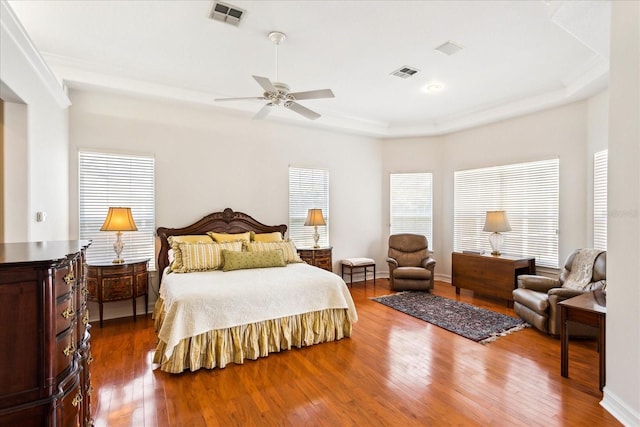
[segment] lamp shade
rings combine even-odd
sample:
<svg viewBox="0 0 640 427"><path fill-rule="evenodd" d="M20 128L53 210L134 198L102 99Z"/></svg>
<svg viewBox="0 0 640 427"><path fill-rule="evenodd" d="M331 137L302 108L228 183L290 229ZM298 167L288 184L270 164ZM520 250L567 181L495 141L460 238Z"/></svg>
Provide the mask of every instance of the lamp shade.
<svg viewBox="0 0 640 427"><path fill-rule="evenodd" d="M309 208L308 213L306 220L304 224L306 226L322 226L326 225L325 220L324 222L323 214L321 209L310 209Z"/></svg>
<svg viewBox="0 0 640 427"><path fill-rule="evenodd" d="M498 211L487 211L483 231L490 232L503 232L512 231L506 215L506 211L500 210Z"/></svg>
<svg viewBox="0 0 640 427"><path fill-rule="evenodd" d="M131 208L125 207L110 207L106 218L100 230L101 231L137 231L137 227L135 223L131 212Z"/></svg>

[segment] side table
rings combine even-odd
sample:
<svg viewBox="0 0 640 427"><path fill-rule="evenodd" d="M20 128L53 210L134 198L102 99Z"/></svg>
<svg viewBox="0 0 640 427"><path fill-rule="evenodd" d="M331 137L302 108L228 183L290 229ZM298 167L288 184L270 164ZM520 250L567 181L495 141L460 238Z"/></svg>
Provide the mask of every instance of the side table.
<svg viewBox="0 0 640 427"><path fill-rule="evenodd" d="M605 385L606 377L606 295L600 290L596 290L563 301L558 303L561 310L561 375L568 378L568 353L569 333L567 325L567 321L574 321L599 328L598 338L599 362L599 387L601 391Z"/></svg>
<svg viewBox="0 0 640 427"><path fill-rule="evenodd" d="M136 319L136 299L141 296L145 296L145 315L148 311L148 272L147 267L149 259L136 259L132 260L127 260L123 263L119 264L114 264L110 261L87 262L87 283L88 293L87 297L89 301L99 302L99 309L100 327L103 327L103 303L128 299L132 299L134 322Z"/></svg>
<svg viewBox="0 0 640 427"><path fill-rule="evenodd" d="M452 285L456 287L456 294L460 294L460 288L468 289L478 294L499 298L506 300L508 307L513 307L513 291L517 286L517 276L524 274L536 274L535 257L502 254L498 256L488 254L457 252L452 252Z"/></svg>
<svg viewBox="0 0 640 427"><path fill-rule="evenodd" d="M298 248L297 251L302 260L309 264L329 271L333 271L332 260L332 247L324 247L322 248Z"/></svg>

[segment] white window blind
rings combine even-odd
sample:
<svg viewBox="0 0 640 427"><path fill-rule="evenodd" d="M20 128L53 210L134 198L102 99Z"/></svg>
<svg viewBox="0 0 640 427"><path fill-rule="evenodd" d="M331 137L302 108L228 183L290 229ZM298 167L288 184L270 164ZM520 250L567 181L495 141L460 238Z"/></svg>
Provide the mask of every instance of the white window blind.
<svg viewBox="0 0 640 427"><path fill-rule="evenodd" d="M454 250L491 250L488 239L489 233L482 231L487 210L505 210L513 231L502 233L504 237L503 253L530 256L536 256L536 265L554 268L558 268L559 180L559 159L548 160L477 169L454 172Z"/></svg>
<svg viewBox="0 0 640 427"><path fill-rule="evenodd" d="M593 198L594 202L593 213L594 211L593 224L593 243L595 249L607 250L607 214L608 210L607 203L607 182L608 160L608 150L604 150L594 154L594 193Z"/></svg>
<svg viewBox="0 0 640 427"><path fill-rule="evenodd" d="M305 247L311 247L315 244L313 238L314 226L304 226L307 215L308 209L316 208L322 209L326 225L317 227L320 236L319 243L321 247L329 246L329 174L328 170L289 167L289 237L298 248Z"/></svg>
<svg viewBox="0 0 640 427"><path fill-rule="evenodd" d="M429 249L432 250L433 208L432 200L433 186L432 173L391 173L390 178L390 234L409 233L425 235L429 243Z"/></svg>
<svg viewBox="0 0 640 427"><path fill-rule="evenodd" d="M130 207L138 232L122 232L122 239L125 244L122 256L125 260L129 259L150 258L149 269L155 269L155 186L154 157L80 151L79 156L79 214L80 230L79 235L81 239L91 239L93 242L87 252L88 262L111 260L115 258L113 247L117 233L100 231L106 217L109 207Z"/></svg>

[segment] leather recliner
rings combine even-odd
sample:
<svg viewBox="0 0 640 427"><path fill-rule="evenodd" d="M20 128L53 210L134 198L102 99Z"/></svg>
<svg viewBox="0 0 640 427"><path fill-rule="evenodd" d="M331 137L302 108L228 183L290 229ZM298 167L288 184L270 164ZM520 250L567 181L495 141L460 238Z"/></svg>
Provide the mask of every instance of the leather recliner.
<svg viewBox="0 0 640 427"><path fill-rule="evenodd" d="M389 236L389 245L387 262L389 266L390 288L395 291L412 290L427 291L434 288L434 269L437 262L429 256L427 239L424 235L408 234L398 234Z"/></svg>
<svg viewBox="0 0 640 427"><path fill-rule="evenodd" d="M570 275L574 260L580 250L575 250L567 259L558 279L535 275L518 275L518 288L513 291L514 305L515 312L524 320L539 330L555 336L560 334L561 327L559 302L579 295L583 293L601 289L606 286L606 252L601 253L595 258L590 282L581 290L563 287L564 283ZM594 336L598 333L595 328L579 323L571 322L570 331L571 336Z"/></svg>

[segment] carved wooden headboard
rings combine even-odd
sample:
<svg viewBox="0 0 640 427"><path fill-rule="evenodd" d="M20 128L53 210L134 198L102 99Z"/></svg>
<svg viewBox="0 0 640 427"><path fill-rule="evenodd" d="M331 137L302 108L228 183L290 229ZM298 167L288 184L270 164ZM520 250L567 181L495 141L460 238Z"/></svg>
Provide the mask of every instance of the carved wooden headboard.
<svg viewBox="0 0 640 427"><path fill-rule="evenodd" d="M161 281L164 270L169 263L168 253L170 248L168 241L168 236L185 235L200 235L210 231L222 233L242 233L248 231L253 231L257 233L281 232L284 237L288 227L284 224L272 226L266 225L256 220L252 217L242 212L235 212L227 207L224 211L212 213L206 216L192 224L181 228L177 228L157 227L157 235L160 237L161 245L157 261L159 276L159 280Z"/></svg>

